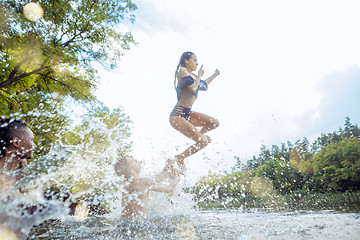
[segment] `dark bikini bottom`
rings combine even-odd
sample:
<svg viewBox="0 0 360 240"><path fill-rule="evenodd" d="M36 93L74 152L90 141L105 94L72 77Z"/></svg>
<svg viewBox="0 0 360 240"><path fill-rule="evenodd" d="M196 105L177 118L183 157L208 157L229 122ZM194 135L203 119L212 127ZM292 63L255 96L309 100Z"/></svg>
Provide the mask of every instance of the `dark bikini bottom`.
<svg viewBox="0 0 360 240"><path fill-rule="evenodd" d="M170 115L171 116L177 116L182 117L186 119L188 122L190 119L190 114L191 108L181 106L177 105L176 105Z"/></svg>

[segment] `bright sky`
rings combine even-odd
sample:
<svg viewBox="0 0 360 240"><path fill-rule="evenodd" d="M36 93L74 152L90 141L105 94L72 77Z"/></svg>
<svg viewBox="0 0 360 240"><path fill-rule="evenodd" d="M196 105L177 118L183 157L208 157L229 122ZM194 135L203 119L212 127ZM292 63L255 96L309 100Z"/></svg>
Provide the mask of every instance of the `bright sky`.
<svg viewBox="0 0 360 240"><path fill-rule="evenodd" d="M102 80L97 95L109 108L123 106L126 113L133 121L134 156L152 165L160 166L164 164L165 158L177 154L193 142L171 128L167 118L176 103L176 94L173 86L174 72L183 51L192 51L197 55L199 63L204 65L205 77L209 76L218 68L221 74L210 84L208 92L201 92L192 109L214 116L220 120L220 127L209 134L214 141L200 152L187 159L192 180L211 171L227 170L235 164L234 155L246 160L257 154L262 143L267 146L276 145L288 141L294 142L305 137L312 141L322 133L332 132L343 126L346 116L350 117L352 123L360 125L360 100L360 13L360 1L356 0L225 0L221 1L209 0L183 0L179 1L159 0L133 0L138 6L135 23L122 26L123 30L132 32L139 45L126 53L116 70L109 72L101 71Z"/></svg>

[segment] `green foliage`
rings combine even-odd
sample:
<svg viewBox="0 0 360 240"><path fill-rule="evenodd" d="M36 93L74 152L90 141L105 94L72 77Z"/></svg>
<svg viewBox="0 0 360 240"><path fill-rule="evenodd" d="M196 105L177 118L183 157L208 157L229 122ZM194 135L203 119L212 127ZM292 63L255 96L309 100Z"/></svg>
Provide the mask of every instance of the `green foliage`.
<svg viewBox="0 0 360 240"><path fill-rule="evenodd" d="M35 164L29 165L27 171L38 178L37 188L41 188L50 195L59 193L71 196L72 200L77 200L86 199L90 196L99 195L103 195L110 196L116 193L121 185L116 179L113 168L113 164L119 158L130 156L132 145L130 138L130 119L124 114L122 109L118 108L111 110L100 103L90 111L83 117L83 121L77 125L71 125L62 131L56 134L57 140L53 145L49 153L40 157ZM42 180L43 184L39 184Z"/></svg>
<svg viewBox="0 0 360 240"><path fill-rule="evenodd" d="M135 17L128 12L134 11L136 7L131 0L86 0L82 1L74 0L47 0L37 1L42 7L44 11L44 17L34 23L26 19L23 14L23 8L28 1L1 0L2 22L0 26L1 52L6 60L3 64L5 68L3 72L6 77L4 81L0 83L0 90L28 76L37 75L36 78L43 77L54 84L58 81L65 82L64 78L60 80L58 74L68 77L67 81L76 80L80 82L91 84L94 72L90 62L95 61L109 68L114 68L125 50L129 49L131 44L135 43L130 33L123 34L119 32L118 25L127 19L133 22ZM45 84L40 80L36 80L40 83ZM90 75L89 79L85 78Z"/></svg>
<svg viewBox="0 0 360 240"><path fill-rule="evenodd" d="M301 165L300 162L304 164L324 147L330 144L334 143L338 143L343 140L352 137L360 138L360 129L357 125L353 125L350 121L350 117L346 117L345 120L344 129L341 128L337 131L332 132L334 133L323 134L315 140L312 145L305 137L303 140L297 140L294 144L288 141L287 143L281 143L281 146L272 145L270 149L263 145L260 148L260 152L258 156L254 156L248 160L246 166L244 166L240 158L236 157L237 161L235 170L238 169L248 170L249 169L255 169L261 165L266 164L272 159L279 159L287 161L292 161L292 164L296 164Z"/></svg>
<svg viewBox="0 0 360 240"><path fill-rule="evenodd" d="M336 143L330 144L322 148L320 152L313 157L310 162L313 169L313 174L308 182L307 187L316 191L324 192L329 191L333 191L360 190L360 139L353 137Z"/></svg>
<svg viewBox="0 0 360 240"><path fill-rule="evenodd" d="M235 167L231 173L219 175L210 174L200 179L190 192L194 194L196 199L202 203L212 204L220 202L224 204L231 202L236 205L235 200L244 203L245 199L251 196L259 197L263 199L273 196L283 195L292 193L302 195L309 192L320 193L356 191L360 190L360 128L356 125L352 125L348 116L345 121L345 129L339 128L339 131L328 134L323 134L311 145L306 138L297 141L293 144L288 141L287 145L283 144L279 147L274 145L269 149L265 146L261 146L260 152L259 156L255 156L247 162L247 166L243 166L240 158L236 158L238 161ZM281 202L279 199L273 202L277 207ZM268 203L262 202L263 206L271 206ZM265 201L273 201L269 199Z"/></svg>
<svg viewBox="0 0 360 240"><path fill-rule="evenodd" d="M276 146L277 145L272 145L271 149L269 149L264 145L261 146L259 156L253 156L253 158L252 159L247 161L247 166L243 169L255 169L261 165L264 164L268 163L271 159L278 159L289 160L290 149L292 148L292 144L289 142L286 143L288 144L282 143L280 147ZM241 166L241 163L237 163L237 165ZM238 161L242 161L239 158Z"/></svg>
<svg viewBox="0 0 360 240"><path fill-rule="evenodd" d="M300 171L293 167L288 161L277 159L271 159L268 163L260 166L255 170L256 176L265 177L271 180L273 184L274 189L278 190L281 194L289 193L295 190L302 188L303 182L302 176Z"/></svg>
<svg viewBox="0 0 360 240"><path fill-rule="evenodd" d="M96 97L92 94L96 88L98 77L94 64L101 65L107 69L115 68L117 63L125 51L129 50L132 45L136 44L131 33L121 32L119 26L127 21L134 22L135 17L129 13L136 9L136 5L130 0L46 0L35 1L43 8L44 14L42 19L35 21L30 21L23 15L23 7L30 1L20 0L0 0L0 58L0 111L1 115L21 118L27 122L35 133L37 146L37 154L45 154L56 139L56 134L63 131L71 122L64 112L64 107L68 101L69 97L79 104L92 103L96 106Z"/></svg>
<svg viewBox="0 0 360 240"><path fill-rule="evenodd" d="M100 103L91 109L88 113L84 115L83 121L81 125L74 127L74 129L70 131L68 130L63 133L61 139L63 144L72 146L81 145L81 149L85 152L82 154L93 153L100 154L111 147L112 144L116 144L120 157L128 156L132 146L132 142L129 139L131 134L129 125L132 121L123 113L121 108L117 108L111 111L109 108Z"/></svg>
<svg viewBox="0 0 360 240"><path fill-rule="evenodd" d="M318 153L322 148L330 144L337 143L345 139L352 138L350 137L355 137L360 138L360 128L356 125L351 124L350 119L351 118L347 117L345 119L344 129L340 128L339 129L339 130L332 133L325 134L321 134L321 136L317 138L317 140L313 143L312 150L314 153Z"/></svg>
<svg viewBox="0 0 360 240"><path fill-rule="evenodd" d="M202 177L190 191L190 193L194 194L196 199L199 201L213 201L219 199L229 198L243 196L250 194L260 196L264 194L273 194L273 187L271 183L268 178L261 177L257 177L252 171L239 171L231 173L214 175L216 174L210 174L207 176Z"/></svg>
<svg viewBox="0 0 360 240"><path fill-rule="evenodd" d="M125 50L129 49L131 45L135 43L130 33L121 34L116 26L126 19L135 20L133 15L128 16L129 12L135 10L136 6L129 0L94 1L90 0L79 1L75 0L46 0L38 1L44 11L44 17L38 21L32 22L26 19L23 14L23 7L28 1L1 0L0 5L1 20L0 25L0 53L2 60L0 64L0 105L7 106L12 112L21 110L27 100L23 98L22 93L40 102L49 93L55 93L57 102L62 102L68 96L80 101L90 101L95 99L92 93L96 86L97 80L97 74L91 62L97 62L107 68L114 68ZM42 95L37 94L39 91Z"/></svg>
<svg viewBox="0 0 360 240"><path fill-rule="evenodd" d="M63 112L63 104L55 101L47 94L38 92L35 93L37 100L28 94L21 94L17 97L25 101L21 105L21 111L12 110L6 105L0 105L0 111L2 116L12 118L24 120L34 133L35 141L37 147L35 150L34 158L28 161L36 160L40 156L46 154L57 139L57 133L64 131L71 122L71 121ZM39 97L36 96L42 95Z"/></svg>

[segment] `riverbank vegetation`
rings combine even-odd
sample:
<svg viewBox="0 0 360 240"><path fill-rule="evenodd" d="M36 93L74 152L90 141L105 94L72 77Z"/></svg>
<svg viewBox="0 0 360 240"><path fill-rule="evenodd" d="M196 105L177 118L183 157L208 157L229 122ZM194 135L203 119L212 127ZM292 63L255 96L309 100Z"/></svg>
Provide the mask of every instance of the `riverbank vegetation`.
<svg viewBox="0 0 360 240"><path fill-rule="evenodd" d="M237 163L231 172L220 174L210 174L201 178L189 192L193 193L199 207L204 208L235 207L250 207L279 209L294 208L325 208L336 209L347 206L359 206L360 200L360 128L356 125L352 124L347 116L343 128L328 134L322 134L311 144L307 139L299 140L294 143L283 143L279 146L274 145L270 148L262 146L258 155L244 163L237 157Z"/></svg>

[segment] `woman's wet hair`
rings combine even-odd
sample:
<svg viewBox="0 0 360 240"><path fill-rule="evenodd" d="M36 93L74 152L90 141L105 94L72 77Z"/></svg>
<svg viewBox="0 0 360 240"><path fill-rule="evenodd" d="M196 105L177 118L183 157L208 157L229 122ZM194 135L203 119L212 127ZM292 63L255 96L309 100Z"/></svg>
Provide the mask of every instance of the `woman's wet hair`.
<svg viewBox="0 0 360 240"><path fill-rule="evenodd" d="M191 55L195 54L192 52L186 51L188 52L184 52L181 57L179 63L176 68L175 75L174 85L176 90L176 86L177 74L180 68L185 66L185 60L186 60L190 59Z"/></svg>
<svg viewBox="0 0 360 240"><path fill-rule="evenodd" d="M24 122L20 120L13 119L0 117L0 159L4 155L9 145L13 135L13 131L17 129L26 128L29 126Z"/></svg>

